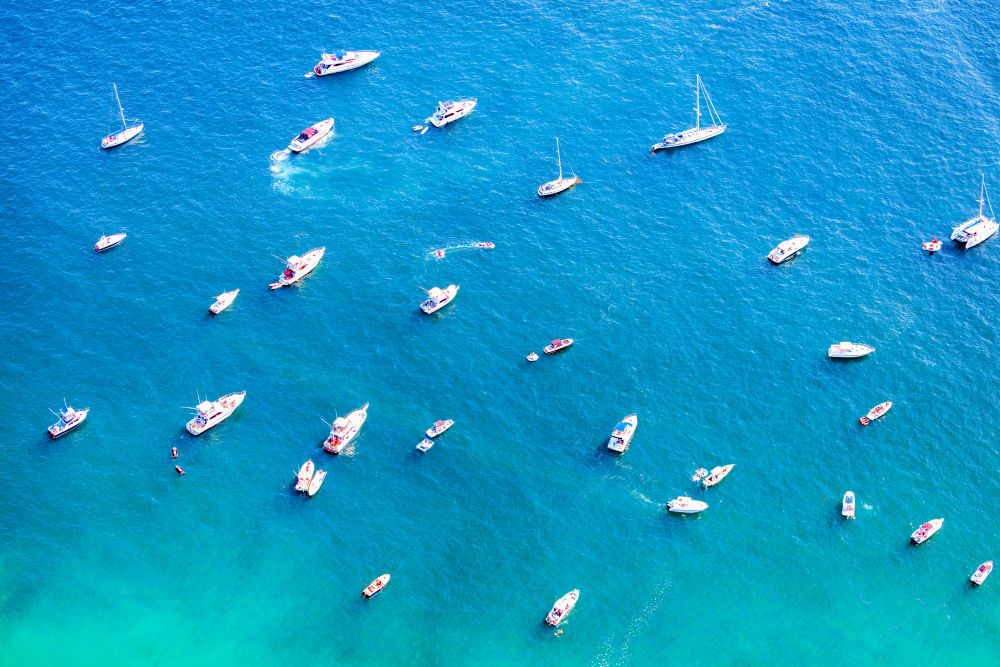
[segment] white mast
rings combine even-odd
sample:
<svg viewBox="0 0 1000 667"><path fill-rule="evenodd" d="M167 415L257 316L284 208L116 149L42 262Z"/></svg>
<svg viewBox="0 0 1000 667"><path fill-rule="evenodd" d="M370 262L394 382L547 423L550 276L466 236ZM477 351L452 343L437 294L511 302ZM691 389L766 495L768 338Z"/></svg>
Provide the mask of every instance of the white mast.
<svg viewBox="0 0 1000 667"><path fill-rule="evenodd" d="M985 186L985 177L983 173L981 183L981 189L980 206L979 217L982 218L982 214L984 198Z"/></svg>
<svg viewBox="0 0 1000 667"><path fill-rule="evenodd" d="M563 178L562 170L561 165L561 156L559 146L559 141L556 137L557 149L557 159L559 166L559 181L561 182Z"/></svg>
<svg viewBox="0 0 1000 667"><path fill-rule="evenodd" d="M700 93L701 83L700 74L696 75L697 79L696 86L696 129L700 129Z"/></svg>
<svg viewBox="0 0 1000 667"><path fill-rule="evenodd" d="M123 128L125 128L127 124L126 123L122 107L120 103L120 99L117 92L117 88L115 83L113 83L114 91L117 105L118 105L123 125Z"/></svg>

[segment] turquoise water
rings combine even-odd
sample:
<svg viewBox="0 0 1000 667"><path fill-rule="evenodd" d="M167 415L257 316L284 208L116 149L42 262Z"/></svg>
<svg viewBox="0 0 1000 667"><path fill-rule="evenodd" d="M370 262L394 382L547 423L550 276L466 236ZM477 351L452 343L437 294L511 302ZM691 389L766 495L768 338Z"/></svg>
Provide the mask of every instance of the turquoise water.
<svg viewBox="0 0 1000 667"><path fill-rule="evenodd" d="M1000 193L1000 77L995 10L986 3L789 3L487 3L447 6L365 2L331 9L295 1L225 7L41 4L1 8L7 167L0 176L0 238L9 258L0 314L0 457L0 664L641 664L705 662L729 664L997 663L997 581L971 591L970 572L997 554L997 313L1000 239L927 257L918 245L976 214L980 173ZM652 157L648 145L692 122L693 86L699 72L729 130L712 141ZM197 390L213 397L245 388L248 398L233 418L196 440L182 430ZM328 420L367 402L372 408L352 455L332 458L320 451ZM302 78L325 48L378 48L383 57L363 70L317 80ZM111 81L117 82L126 113L147 123L142 137L111 152L97 148L110 123ZM321 266L295 288L270 292L284 257L321 245L328 249ZM471 117L423 135L410 131L444 98L478 97ZM336 136L303 156L275 156L302 128L333 115ZM84 427L53 444L44 434L63 398L92 412ZM547 201L534 193L555 175L554 136L583 184ZM422 286L462 284L456 303L430 319L417 312ZM641 419L632 448L618 459L603 444L618 419L635 410ZM311 501L291 492L294 471L309 457L330 473ZM768 266L766 252L795 232L813 237L808 251L785 266ZM558 638L541 622L553 601L575 587L582 595ZM846 338L878 348L865 361L832 363L826 346ZM737 467L722 484L703 493L689 481L693 470L731 462ZM707 501L711 508L697 518L667 515L664 502L682 492ZM440 417L457 421L426 456L413 451L423 430ZM572 349L529 366L523 356L557 336L577 339ZM938 516L946 525L929 543L913 549L907 537L919 523ZM213 320L206 311L216 293L240 287L234 307ZM432 248L492 240L497 249L429 257ZM862 429L856 419L886 398L896 405L878 424ZM840 521L839 498L848 487L858 494L858 520ZM121 229L130 235L121 247L96 256L95 239ZM393 574L387 590L367 603L359 591L384 571ZM176 446L187 475L177 477L169 451Z"/></svg>

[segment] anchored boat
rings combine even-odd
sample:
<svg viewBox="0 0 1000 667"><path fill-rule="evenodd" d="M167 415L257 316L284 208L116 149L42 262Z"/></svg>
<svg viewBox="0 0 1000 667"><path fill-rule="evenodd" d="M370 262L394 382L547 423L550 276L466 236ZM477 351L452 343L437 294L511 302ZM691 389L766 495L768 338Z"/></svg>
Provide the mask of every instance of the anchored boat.
<svg viewBox="0 0 1000 667"><path fill-rule="evenodd" d="M623 418L614 428L607 446L609 450L618 453L624 453L629 447L637 425L637 414L632 414Z"/></svg>
<svg viewBox="0 0 1000 667"><path fill-rule="evenodd" d="M940 529L943 524L943 518L934 519L922 525L910 535L913 543L919 545L931 537Z"/></svg>
<svg viewBox="0 0 1000 667"><path fill-rule="evenodd" d="M319 77L351 70L364 66L380 56L380 52L367 50L358 51L336 50L331 53L321 53L321 60L313 69L314 74Z"/></svg>
<svg viewBox="0 0 1000 667"><path fill-rule="evenodd" d="M654 153L660 150L675 148L703 141L723 133L727 126L723 124L715 108L699 75L696 76L696 126L678 133L673 133L665 135L662 141L653 145L650 151ZM712 124L703 128L700 124L701 113L700 109L701 101L700 95L703 90L707 109Z"/></svg>
<svg viewBox="0 0 1000 667"><path fill-rule="evenodd" d="M390 579L390 574L383 574L374 580L364 589L363 593L364 597L369 599L385 588Z"/></svg>
<svg viewBox="0 0 1000 667"><path fill-rule="evenodd" d="M434 286L429 290L425 290L429 298L422 302L420 306L421 310L426 314L431 314L435 312L451 302L461 286L452 284L443 290Z"/></svg>
<svg viewBox="0 0 1000 667"><path fill-rule="evenodd" d="M232 393L224 396L215 401L203 401L193 408L188 408L196 411L197 415L186 424L186 429L193 435L198 436L231 416L243 401L246 395L246 391Z"/></svg>
<svg viewBox="0 0 1000 667"><path fill-rule="evenodd" d="M702 488L707 488L717 484L729 474L736 464L728 464L723 466L717 466L710 471L710 474L703 478L702 483Z"/></svg>
<svg viewBox="0 0 1000 667"><path fill-rule="evenodd" d="M58 416L59 420L48 428L48 433L53 440L58 438L73 430L82 424L86 419L89 412L89 408L85 408L81 410L75 410L64 401L64 408L60 409L59 413L52 412Z"/></svg>
<svg viewBox="0 0 1000 667"><path fill-rule="evenodd" d="M702 501L694 500L689 497L684 496L680 496L667 502L667 508L670 512L686 514L692 514L701 512L708 508L708 504Z"/></svg>
<svg viewBox="0 0 1000 667"><path fill-rule="evenodd" d="M829 358L857 358L865 356L874 351L873 347L862 344L855 344L847 341L831 345L828 351Z"/></svg>
<svg viewBox="0 0 1000 667"><path fill-rule="evenodd" d="M579 598L579 589L574 589L557 600L546 617L546 623L552 626L558 626L566 617L574 607Z"/></svg>
<svg viewBox="0 0 1000 667"><path fill-rule="evenodd" d="M848 519L855 519L855 497L853 491L846 491L843 497L842 504L842 516Z"/></svg>
<svg viewBox="0 0 1000 667"><path fill-rule="evenodd" d="M980 207L978 216L974 217L954 229L951 235L951 240L965 244L966 249L971 248L981 243L994 235L1000 227L997 223L991 206L985 186L985 178L983 174L981 186ZM984 197L990 213L990 218L983 215Z"/></svg>
<svg viewBox="0 0 1000 667"><path fill-rule="evenodd" d="M348 443L357 435L367 418L368 402L361 407L349 413L346 417L339 417L334 420L330 433L323 445L324 450L338 455Z"/></svg>
<svg viewBox="0 0 1000 667"><path fill-rule="evenodd" d="M216 297L216 301L210 306L210 312L214 314L218 314L230 306L238 295L240 290L237 289L232 291L222 293Z"/></svg>
<svg viewBox="0 0 1000 667"><path fill-rule="evenodd" d="M546 183L538 188L538 195L542 197L551 196L570 188L581 182L576 176L574 172L571 177L564 178L561 163L561 156L558 137L556 138L557 152L557 159L559 171L557 179Z"/></svg>
<svg viewBox="0 0 1000 667"><path fill-rule="evenodd" d="M113 84L115 103L119 111L119 115L122 122L122 129L116 131L106 136L102 139L101 146L105 150L122 144L130 140L144 130L144 124L138 119L126 120L117 90L116 84Z"/></svg>
<svg viewBox="0 0 1000 667"><path fill-rule="evenodd" d="M117 246L118 245L123 242L127 235L123 232L107 236L102 235L98 242L95 243L95 251L99 253L103 252Z"/></svg>
<svg viewBox="0 0 1000 667"><path fill-rule="evenodd" d="M292 256L288 258L285 271L279 277L278 282L269 285L272 290L276 289L296 283L317 267L325 252L325 247L321 247L309 251L300 257L298 256Z"/></svg>
<svg viewBox="0 0 1000 667"><path fill-rule="evenodd" d="M306 492L308 491L314 475L314 465L311 459L310 459L301 466L297 474L297 479L295 489L298 492Z"/></svg>
<svg viewBox="0 0 1000 667"><path fill-rule="evenodd" d="M780 264L798 255L808 244L810 240L809 236L795 235L794 237L782 242L773 250L769 253L768 258L773 264Z"/></svg>
<svg viewBox="0 0 1000 667"><path fill-rule="evenodd" d="M890 410L893 405L891 401L886 401L881 403L870 410L865 417L860 418L860 423L867 426L870 422L882 417Z"/></svg>

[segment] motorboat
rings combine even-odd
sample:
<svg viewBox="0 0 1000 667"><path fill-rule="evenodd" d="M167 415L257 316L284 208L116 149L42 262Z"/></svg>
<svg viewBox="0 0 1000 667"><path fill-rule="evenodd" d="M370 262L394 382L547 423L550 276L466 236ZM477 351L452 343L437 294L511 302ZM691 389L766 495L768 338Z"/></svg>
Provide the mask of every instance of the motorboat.
<svg viewBox="0 0 1000 667"><path fill-rule="evenodd" d="M494 242L474 242L473 247L480 249L493 249L496 247Z"/></svg>
<svg viewBox="0 0 1000 667"><path fill-rule="evenodd" d="M463 100L439 102L436 111L428 120L433 125L439 128L445 125L461 118L469 114L475 107L477 103L477 99L467 99Z"/></svg>
<svg viewBox="0 0 1000 667"><path fill-rule="evenodd" d="M544 354L550 355L560 350L567 348L573 344L574 339L570 338L565 339L558 339L552 340L550 344L543 349Z"/></svg>
<svg viewBox="0 0 1000 667"><path fill-rule="evenodd" d="M358 433L366 420L369 403L366 402L363 406L351 412L345 417L337 417L334 421L329 435L323 445L324 450L331 453L338 454L349 444Z"/></svg>
<svg viewBox="0 0 1000 667"><path fill-rule="evenodd" d="M317 267L325 252L325 247L319 247L311 250L301 256L292 256L288 258L285 271L279 276L278 282L270 284L271 290L296 283Z"/></svg>
<svg viewBox="0 0 1000 667"><path fill-rule="evenodd" d="M215 401L201 401L195 408L188 408L195 410L197 414L186 425L187 431L193 435L198 436L231 416L244 400L246 391L232 393L224 396Z"/></svg>
<svg viewBox="0 0 1000 667"><path fill-rule="evenodd" d="M428 438L434 438L447 430L454 425L454 420L439 420L434 423L432 427L428 429L425 434Z"/></svg>
<svg viewBox="0 0 1000 667"><path fill-rule="evenodd" d="M425 437L417 444L416 449L422 452L426 452L434 446L434 441L429 437Z"/></svg>
<svg viewBox="0 0 1000 667"><path fill-rule="evenodd" d="M637 425L637 414L632 414L623 418L614 428L607 445L608 449L617 453L624 453L629 447Z"/></svg>
<svg viewBox="0 0 1000 667"><path fill-rule="evenodd" d="M315 469L312 460L310 459L301 466L297 474L297 479L295 489L298 492L306 492L308 491L313 478Z"/></svg>
<svg viewBox="0 0 1000 667"><path fill-rule="evenodd" d="M723 133L727 126L723 124L715 108L699 75L696 75L696 126L677 133L670 133L664 136L662 140L652 146L651 152L655 153L660 150L675 148L703 141ZM704 127L700 125L701 110L701 101L700 95L703 90L707 109L712 124Z"/></svg>
<svg viewBox="0 0 1000 667"><path fill-rule="evenodd" d="M780 264L798 255L808 244L810 240L809 236L800 235L796 235L791 238L778 244L778 246L769 253L768 258L773 264Z"/></svg>
<svg viewBox="0 0 1000 667"><path fill-rule="evenodd" d="M931 254L935 252L940 251L942 247L942 242L935 237L931 241L922 243L921 248Z"/></svg>
<svg viewBox="0 0 1000 667"><path fill-rule="evenodd" d="M698 513L708 508L708 504L702 501L694 500L689 497L683 496L679 496L672 500L668 501L667 508L670 512L686 514L691 514Z"/></svg>
<svg viewBox="0 0 1000 667"><path fill-rule="evenodd" d="M363 594L365 598L371 598L386 587L390 579L390 574L383 574L374 580L364 589Z"/></svg>
<svg viewBox="0 0 1000 667"><path fill-rule="evenodd" d="M334 118L328 118L309 127L304 130L289 144L288 149L293 152L299 153L309 148L317 143L327 135L334 129Z"/></svg>
<svg viewBox="0 0 1000 667"><path fill-rule="evenodd" d="M974 586L978 586L982 584L992 571L993 567L993 561L990 560L985 562L979 566L975 572L971 575L970 580Z"/></svg>
<svg viewBox="0 0 1000 667"><path fill-rule="evenodd" d="M140 120L136 119L127 120L124 115L118 94L116 84L113 84L115 105L117 106L122 123L122 128L111 133L103 138L101 142L102 149L108 149L125 143L133 138L143 131L144 125Z"/></svg>
<svg viewBox="0 0 1000 667"><path fill-rule="evenodd" d="M336 50L331 53L321 53L321 60L313 69L314 74L319 77L351 70L361 67L371 62L380 56L380 52L367 50L358 51Z"/></svg>
<svg viewBox="0 0 1000 667"><path fill-rule="evenodd" d="M537 354L538 353L532 352L528 354L526 358L528 362L534 362L538 360L539 358Z"/></svg>
<svg viewBox="0 0 1000 667"><path fill-rule="evenodd" d="M95 244L95 251L100 253L115 247L123 242L127 235L123 232L107 236L102 235L100 239Z"/></svg>
<svg viewBox="0 0 1000 667"><path fill-rule="evenodd" d="M855 497L853 491L846 491L843 497L842 504L842 516L848 519L855 519Z"/></svg>
<svg viewBox="0 0 1000 667"><path fill-rule="evenodd" d="M557 157L559 172L557 179L544 184L538 188L538 195L541 197L551 196L570 188L571 188L582 181L576 177L575 173L569 177L563 177L563 173L561 165L561 156L558 138L556 138L557 152Z"/></svg>
<svg viewBox="0 0 1000 667"><path fill-rule="evenodd" d="M874 347L863 344L856 344L844 341L837 344L833 344L829 347L828 354L829 358L856 358L863 357L874 351Z"/></svg>
<svg viewBox="0 0 1000 667"><path fill-rule="evenodd" d="M322 485L328 472L324 470L317 469L309 482L307 492L309 497L314 496L318 491Z"/></svg>
<svg viewBox="0 0 1000 667"><path fill-rule="evenodd" d="M82 424L86 419L89 412L89 408L85 408L81 410L76 410L64 402L64 408L60 409L59 413L52 412L58 416L59 420L48 428L48 433L53 440L58 438L73 430Z"/></svg>
<svg viewBox="0 0 1000 667"><path fill-rule="evenodd" d="M893 405L891 401L886 401L876 406L869 411L866 416L861 418L860 421L862 425L867 425L871 422L885 415L890 410Z"/></svg>
<svg viewBox="0 0 1000 667"><path fill-rule="evenodd" d="M711 473L702 480L702 487L707 488L717 484L729 474L735 465L736 464L726 464L728 465L714 467L710 472Z"/></svg>
<svg viewBox="0 0 1000 667"><path fill-rule="evenodd" d="M574 589L556 601L546 617L546 623L552 626L558 626L565 618L574 607L579 598L579 589Z"/></svg>
<svg viewBox="0 0 1000 667"><path fill-rule="evenodd" d="M934 519L922 525L910 535L914 544L921 544L935 534L940 529L943 524L943 518Z"/></svg>
<svg viewBox="0 0 1000 667"><path fill-rule="evenodd" d="M210 312L214 314L218 314L230 306L238 295L240 290L237 289L232 291L222 293L216 297L216 301L210 306Z"/></svg>
<svg viewBox="0 0 1000 667"><path fill-rule="evenodd" d="M434 286L429 290L425 290L429 297L421 303L420 307L423 312L428 315L435 312L451 302L461 286L452 284L443 290Z"/></svg>
<svg viewBox="0 0 1000 667"><path fill-rule="evenodd" d="M967 249L976 246L994 235L1000 227L995 219L985 186L985 178L984 175L981 184L980 209L978 215L955 228L951 236L951 240L965 244ZM986 217L983 213L984 198L989 209L990 217Z"/></svg>

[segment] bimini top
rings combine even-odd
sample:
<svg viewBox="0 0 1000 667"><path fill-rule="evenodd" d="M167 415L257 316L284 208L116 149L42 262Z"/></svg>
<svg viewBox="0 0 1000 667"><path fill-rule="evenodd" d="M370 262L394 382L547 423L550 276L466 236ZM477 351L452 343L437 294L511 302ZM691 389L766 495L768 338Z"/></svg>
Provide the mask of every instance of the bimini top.
<svg viewBox="0 0 1000 667"><path fill-rule="evenodd" d="M348 426L348 420L343 417L337 417L333 423L333 427L336 429L340 429L344 428Z"/></svg>
<svg viewBox="0 0 1000 667"><path fill-rule="evenodd" d="M310 127L305 130L297 137L297 141L302 142L307 140L311 137L315 135L318 131L315 127Z"/></svg>
<svg viewBox="0 0 1000 667"><path fill-rule="evenodd" d="M441 289L436 287L432 287L428 292L429 298L436 302L437 302L443 299L447 296Z"/></svg>
<svg viewBox="0 0 1000 667"><path fill-rule="evenodd" d="M447 101L441 102L439 101L438 109L441 111L446 111L454 105L454 101Z"/></svg>
<svg viewBox="0 0 1000 667"><path fill-rule="evenodd" d="M289 266L296 266L301 263L301 258L298 256L290 256L287 262Z"/></svg>
<svg viewBox="0 0 1000 667"><path fill-rule="evenodd" d="M337 49L331 54L324 53L322 58L326 59L341 60L345 58L347 54L346 50Z"/></svg>
<svg viewBox="0 0 1000 667"><path fill-rule="evenodd" d="M616 426L614 430L616 434L624 431L628 428L632 426L631 422L621 421Z"/></svg>
<svg viewBox="0 0 1000 667"><path fill-rule="evenodd" d="M200 402L196 408L199 412L205 413L212 409L213 403L209 401Z"/></svg>
<svg viewBox="0 0 1000 667"><path fill-rule="evenodd" d="M63 420L68 422L73 419L76 413L74 409L68 406L60 409L60 416Z"/></svg>

